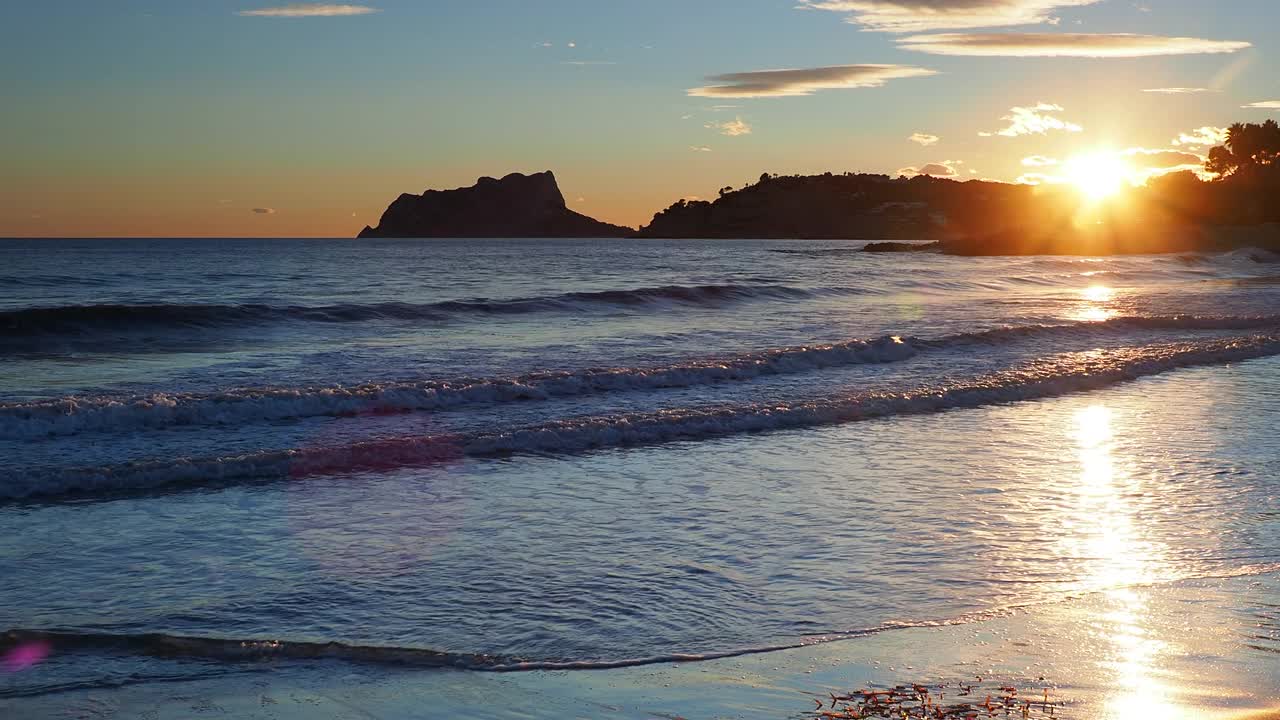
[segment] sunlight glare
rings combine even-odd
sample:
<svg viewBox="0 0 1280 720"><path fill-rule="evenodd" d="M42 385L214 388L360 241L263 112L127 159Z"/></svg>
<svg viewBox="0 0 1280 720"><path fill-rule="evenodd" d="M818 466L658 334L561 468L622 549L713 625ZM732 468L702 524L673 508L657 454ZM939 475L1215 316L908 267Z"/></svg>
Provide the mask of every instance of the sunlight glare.
<svg viewBox="0 0 1280 720"><path fill-rule="evenodd" d="M1123 160L1113 153L1099 151L1075 156L1065 163L1064 168L1067 179L1090 200L1099 201L1117 194L1128 183L1131 170Z"/></svg>
<svg viewBox="0 0 1280 720"><path fill-rule="evenodd" d="M1114 298L1116 292L1111 288L1100 285L1093 285L1081 291L1084 299L1093 302L1105 302Z"/></svg>

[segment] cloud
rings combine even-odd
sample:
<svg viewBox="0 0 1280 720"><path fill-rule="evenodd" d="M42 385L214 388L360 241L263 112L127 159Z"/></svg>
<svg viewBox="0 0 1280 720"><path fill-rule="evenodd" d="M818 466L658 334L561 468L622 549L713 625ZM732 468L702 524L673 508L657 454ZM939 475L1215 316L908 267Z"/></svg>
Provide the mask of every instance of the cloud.
<svg viewBox="0 0 1280 720"><path fill-rule="evenodd" d="M959 170L953 166L964 164L961 160L945 160L939 162L926 164L920 167L907 167L898 169L896 174L900 175L913 176L925 175L927 176L952 178L959 175Z"/></svg>
<svg viewBox="0 0 1280 720"><path fill-rule="evenodd" d="M1101 0L801 0L801 8L849 13L848 22L859 25L870 31L893 32L917 32L946 29L968 29L1049 23L1055 25L1061 20L1049 14L1055 10L1093 4Z"/></svg>
<svg viewBox="0 0 1280 720"><path fill-rule="evenodd" d="M696 152L712 152L712 148L708 146L690 146L690 150Z"/></svg>
<svg viewBox="0 0 1280 720"><path fill-rule="evenodd" d="M980 136L988 137L995 135L1010 137L1032 134L1044 135L1051 130L1070 132L1079 132L1084 129L1078 124L1062 120L1047 113L1060 112L1064 109L1058 105L1040 102L1031 107L1014 107L1010 109L1011 114L1004 116L1000 119L1010 122L1007 128L991 132L979 132Z"/></svg>
<svg viewBox="0 0 1280 720"><path fill-rule="evenodd" d="M1223 144L1227 141L1228 129L1210 126L1204 126L1186 133L1181 133L1170 142L1175 146L1214 146Z"/></svg>
<svg viewBox="0 0 1280 720"><path fill-rule="evenodd" d="M751 134L753 128L739 117L731 121L717 122L709 122L705 124L706 128L719 131L722 135L731 136L739 136Z"/></svg>
<svg viewBox="0 0 1280 720"><path fill-rule="evenodd" d="M1136 171L1166 171L1175 169L1198 168L1204 163L1205 158L1199 155L1185 151L1173 150L1138 148L1128 148L1120 154L1126 163Z"/></svg>
<svg viewBox="0 0 1280 720"><path fill-rule="evenodd" d="M294 3L282 6L241 11L237 14L244 16L271 17L327 17L364 15L379 12L376 8L361 5L345 4L313 3Z"/></svg>
<svg viewBox="0 0 1280 720"><path fill-rule="evenodd" d="M568 61L561 61L561 64L577 66L595 66L616 65L616 61L584 60L572 60Z"/></svg>
<svg viewBox="0 0 1280 720"><path fill-rule="evenodd" d="M909 136L908 140L910 141L926 147L937 143L941 139L935 135L916 132Z"/></svg>
<svg viewBox="0 0 1280 720"><path fill-rule="evenodd" d="M1042 173L1027 173L1016 178L1015 183L1020 184L1032 185L1053 184L1057 184L1067 182L1066 178Z"/></svg>
<svg viewBox="0 0 1280 720"><path fill-rule="evenodd" d="M1131 34L1047 33L945 33L933 35L916 35L899 40L899 47L925 53L954 56L1123 58L1214 53L1231 53L1250 47L1251 43L1239 41L1220 41L1183 37L1171 37Z"/></svg>
<svg viewBox="0 0 1280 720"><path fill-rule="evenodd" d="M1166 87L1164 88L1157 88L1143 89L1142 92L1146 93L1169 94L1193 94L1207 92L1215 92L1212 89L1199 87Z"/></svg>
<svg viewBox="0 0 1280 720"><path fill-rule="evenodd" d="M1270 100L1268 101L1264 101L1256 102L1241 106L1242 108L1251 109L1280 109L1280 100Z"/></svg>
<svg viewBox="0 0 1280 720"><path fill-rule="evenodd" d="M689 96L720 98L749 98L809 95L820 90L881 87L890 80L935 75L936 71L912 66L869 64L836 66L800 69L787 69L734 73L711 76L706 79L716 84L687 90Z"/></svg>
<svg viewBox="0 0 1280 720"><path fill-rule="evenodd" d="M1045 167L1058 165L1060 161L1054 158L1038 155L1033 155L1022 159L1021 164L1027 167Z"/></svg>
<svg viewBox="0 0 1280 720"><path fill-rule="evenodd" d="M266 208L258 207L256 208L252 208L251 212L257 214L271 215L277 213L276 209L272 208Z"/></svg>

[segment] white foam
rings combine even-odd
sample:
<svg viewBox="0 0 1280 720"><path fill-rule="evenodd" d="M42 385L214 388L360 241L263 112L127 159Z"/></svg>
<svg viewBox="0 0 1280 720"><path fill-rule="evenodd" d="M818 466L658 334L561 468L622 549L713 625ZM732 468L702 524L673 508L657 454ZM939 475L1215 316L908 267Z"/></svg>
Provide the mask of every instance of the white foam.
<svg viewBox="0 0 1280 720"><path fill-rule="evenodd" d="M88 432L125 431L181 426L242 425L286 419L386 412L440 411L464 406L618 392L688 387L861 364L888 363L913 358L920 351L1019 341L1026 338L1145 330L1236 331L1280 327L1280 317L1223 317L1173 316L1165 317L1118 317L1106 321L1008 327L930 339L885 337L829 344L786 347L735 356L697 360L658 367L630 367L541 372L506 378L384 382L344 386L284 388L241 388L213 394L161 393L132 398L78 397L0 405L0 440L23 440Z"/></svg>
<svg viewBox="0 0 1280 720"><path fill-rule="evenodd" d="M855 395L828 400L760 405L701 407L624 415L572 419L508 430L465 434L390 438L343 445L255 453L234 457L187 459L99 468L60 469L0 479L0 499L78 492L137 490L166 486L261 478L301 478L314 475L421 464L467 456L480 457L529 452L577 452L594 448L636 445L685 439L694 440L746 432L808 427L1041 398L1102 387L1187 366L1216 364L1280 354L1280 335L1251 336L1059 355L966 382L906 389L901 392Z"/></svg>
<svg viewBox="0 0 1280 720"><path fill-rule="evenodd" d="M236 425L291 418L403 411L437 411L467 405L574 396L605 392L684 387L806 371L840 365L893 362L915 356L916 348L908 342L888 337L870 341L854 340L838 344L780 348L746 355L648 368L616 368L536 373L516 377L472 380L395 382L325 387L241 389L215 394L158 394L126 399L78 397L0 406L0 439L27 439L92 431L110 431L188 425Z"/></svg>

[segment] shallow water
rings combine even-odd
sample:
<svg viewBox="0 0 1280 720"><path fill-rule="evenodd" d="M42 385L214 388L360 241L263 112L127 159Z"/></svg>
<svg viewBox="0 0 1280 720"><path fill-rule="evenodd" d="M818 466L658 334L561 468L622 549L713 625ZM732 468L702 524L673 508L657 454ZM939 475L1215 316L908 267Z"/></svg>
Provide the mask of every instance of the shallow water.
<svg viewBox="0 0 1280 720"><path fill-rule="evenodd" d="M53 654L32 668L0 676L0 693L15 698L73 689L264 671L245 655L478 667L582 666L773 648L905 626L972 622L1078 595L1210 578L1271 577L1280 562L1277 509L1280 319L1268 255L1251 251L1216 256L973 259L855 254L858 243L757 242L102 241L4 244L0 446L10 460L0 479L6 541L0 548L0 626L58 633L14 636L18 646L52 646Z"/></svg>

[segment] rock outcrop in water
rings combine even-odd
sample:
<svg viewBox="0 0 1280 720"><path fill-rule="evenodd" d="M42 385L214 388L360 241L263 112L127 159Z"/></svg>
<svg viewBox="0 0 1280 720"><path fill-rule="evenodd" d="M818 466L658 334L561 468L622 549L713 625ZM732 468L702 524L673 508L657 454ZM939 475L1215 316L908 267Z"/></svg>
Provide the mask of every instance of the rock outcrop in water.
<svg viewBox="0 0 1280 720"><path fill-rule="evenodd" d="M628 236L634 233L632 229L599 221L568 209L552 171L530 174L511 173L500 179L481 177L474 186L442 191L428 190L421 195L403 194L390 204L376 228L366 227L359 233L358 238L421 238L442 237L465 238L494 237L522 238L527 237L578 237L599 238Z"/></svg>

